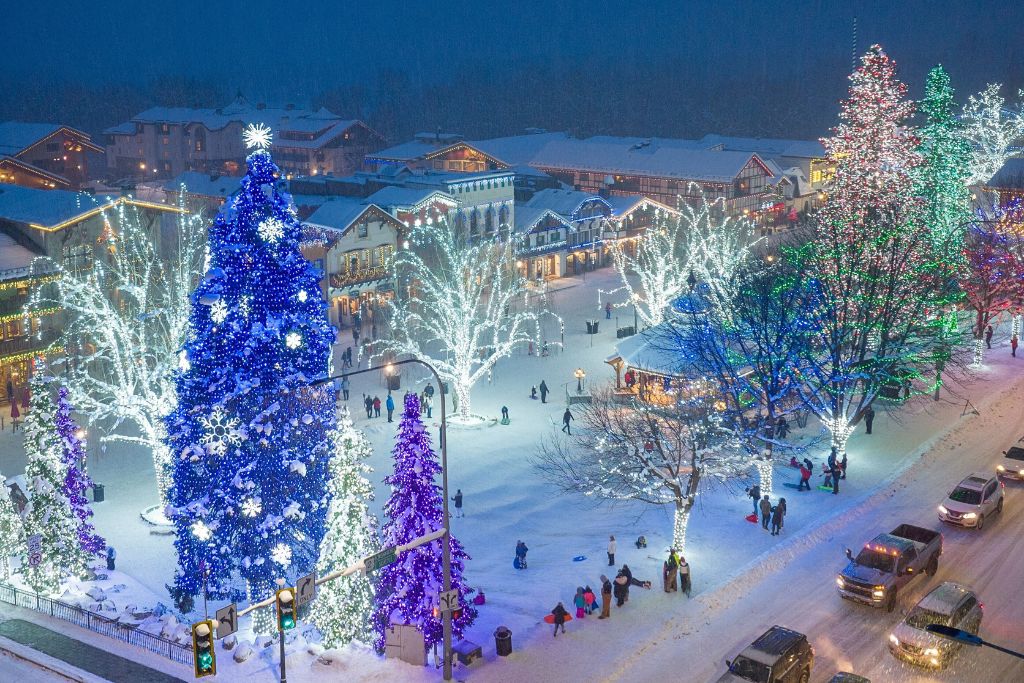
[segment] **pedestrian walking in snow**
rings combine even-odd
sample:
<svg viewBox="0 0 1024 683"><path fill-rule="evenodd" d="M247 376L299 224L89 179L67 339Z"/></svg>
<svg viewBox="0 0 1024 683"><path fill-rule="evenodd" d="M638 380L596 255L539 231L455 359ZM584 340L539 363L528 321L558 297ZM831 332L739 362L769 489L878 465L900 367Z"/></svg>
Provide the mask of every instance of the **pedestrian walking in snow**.
<svg viewBox="0 0 1024 683"><path fill-rule="evenodd" d="M831 469L830 475L831 473L832 482L833 494L838 494L839 488L839 481L841 477L840 467L836 466Z"/></svg>
<svg viewBox="0 0 1024 683"><path fill-rule="evenodd" d="M875 411L873 407L869 406L864 415L864 419L866 428L866 433L870 435L872 432L873 423L875 416Z"/></svg>
<svg viewBox="0 0 1024 683"><path fill-rule="evenodd" d="M373 414L373 400L369 395L364 394L364 405L367 414L367 418L372 418Z"/></svg>
<svg viewBox="0 0 1024 683"><path fill-rule="evenodd" d="M988 349L991 349L991 342L993 334L993 327L990 325L988 325L985 331L985 340Z"/></svg>
<svg viewBox="0 0 1024 683"><path fill-rule="evenodd" d="M576 608L576 616L577 620L585 618L586 608L586 601L583 587L578 587L573 602Z"/></svg>
<svg viewBox="0 0 1024 683"><path fill-rule="evenodd" d="M690 598L692 584L691 581L690 567L684 557L680 556L679 561L680 585L680 589Z"/></svg>
<svg viewBox="0 0 1024 683"><path fill-rule="evenodd" d="M379 397L374 397L373 402L374 417L380 417L381 413L381 402Z"/></svg>
<svg viewBox="0 0 1024 683"><path fill-rule="evenodd" d="M1011 353L1014 358L1016 356L1016 352L1018 345L1018 336L1014 334L1011 338Z"/></svg>
<svg viewBox="0 0 1024 683"><path fill-rule="evenodd" d="M502 424L509 424L510 421L509 416L509 411L507 406L502 406L501 410L502 420Z"/></svg>
<svg viewBox="0 0 1024 683"><path fill-rule="evenodd" d="M112 546L108 546L106 556L106 563L107 569L111 571L115 570L116 551Z"/></svg>
<svg viewBox="0 0 1024 683"><path fill-rule="evenodd" d="M596 609L596 597L591 587L588 585L584 587L584 595L586 606L586 612L588 615L593 613Z"/></svg>
<svg viewBox="0 0 1024 683"><path fill-rule="evenodd" d="M799 466L801 478L798 487L798 491L802 491L806 485L806 490L810 491L811 488L809 482L812 472L807 468L806 464L802 464Z"/></svg>
<svg viewBox="0 0 1024 683"><path fill-rule="evenodd" d="M528 548L523 541L519 540L516 547L514 566L518 569L527 569L527 560L526 560Z"/></svg>
<svg viewBox="0 0 1024 683"><path fill-rule="evenodd" d="M563 634L565 633L564 624L569 613L565 609L562 602L559 602L551 612L554 618L554 631L553 636L557 636L560 627Z"/></svg>
<svg viewBox="0 0 1024 683"><path fill-rule="evenodd" d="M789 433L790 429L788 422L784 416L783 416L778 419L776 427L776 433L780 439L785 439Z"/></svg>
<svg viewBox="0 0 1024 683"><path fill-rule="evenodd" d="M646 538L644 535L640 535L637 539L635 543L636 548L638 549L647 548L647 543Z"/></svg>
<svg viewBox="0 0 1024 683"><path fill-rule="evenodd" d="M455 507L455 517L464 517L463 508L463 495L461 489L457 489L456 495L452 497Z"/></svg>
<svg viewBox="0 0 1024 683"><path fill-rule="evenodd" d="M663 584L664 592L668 593L677 591L677 580L678 560L676 556L675 549L671 547L668 557L663 564Z"/></svg>
<svg viewBox="0 0 1024 683"><path fill-rule="evenodd" d="M607 550L608 562L608 566L614 566L615 562L615 556L617 544L614 535L610 535Z"/></svg>
<svg viewBox="0 0 1024 683"><path fill-rule="evenodd" d="M604 575L601 575L601 615L597 618L602 619L610 618L610 608L613 595L613 589L611 581Z"/></svg>
<svg viewBox="0 0 1024 683"><path fill-rule="evenodd" d="M435 390L431 383L429 381L424 390L427 396L431 398L434 396Z"/></svg>
<svg viewBox="0 0 1024 683"><path fill-rule="evenodd" d="M393 415L395 407L395 403L392 396L390 390L386 398L387 421L390 423L393 422Z"/></svg>
<svg viewBox="0 0 1024 683"><path fill-rule="evenodd" d="M427 395L424 400L424 404L426 411L428 419L432 417L432 410L433 400L431 395Z"/></svg>
<svg viewBox="0 0 1024 683"><path fill-rule="evenodd" d="M757 515L759 510L759 503L761 498L760 487L756 484L745 490L748 496L752 499L754 515Z"/></svg>
<svg viewBox="0 0 1024 683"><path fill-rule="evenodd" d="M541 402L546 404L546 397L549 391L545 381L543 379L539 386L541 397Z"/></svg>
<svg viewBox="0 0 1024 683"><path fill-rule="evenodd" d="M350 384L347 375L343 375L340 385L343 396L343 400L348 401L349 397L350 389L349 390Z"/></svg>
<svg viewBox="0 0 1024 683"><path fill-rule="evenodd" d="M610 301L606 303L605 307L606 319L611 319L612 307Z"/></svg>
<svg viewBox="0 0 1024 683"><path fill-rule="evenodd" d="M535 385L531 386L531 390L530 397L531 400L536 400L537 398L537 389Z"/></svg>
<svg viewBox="0 0 1024 683"><path fill-rule="evenodd" d="M569 409L567 407L563 415L563 424L562 431L566 433L571 436L571 432L570 421L574 419Z"/></svg>
<svg viewBox="0 0 1024 683"><path fill-rule="evenodd" d="M768 495L765 494L759 504L763 529L768 530L769 526L770 516L772 507Z"/></svg>
<svg viewBox="0 0 1024 683"><path fill-rule="evenodd" d="M771 508L771 535L778 535L782 525L782 521L783 511L782 511L781 503Z"/></svg>

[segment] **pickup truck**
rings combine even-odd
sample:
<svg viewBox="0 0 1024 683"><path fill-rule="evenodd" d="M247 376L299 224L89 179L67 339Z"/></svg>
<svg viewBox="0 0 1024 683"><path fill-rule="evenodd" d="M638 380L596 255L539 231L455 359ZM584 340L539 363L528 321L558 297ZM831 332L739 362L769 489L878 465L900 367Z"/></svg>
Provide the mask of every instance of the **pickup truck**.
<svg viewBox="0 0 1024 683"><path fill-rule="evenodd" d="M899 591L918 575L923 573L934 575L938 567L938 560L942 550L942 536L939 532L907 524L901 524L889 533L880 534L871 541L854 557L850 549L845 550L849 563L836 580L839 593L842 597L875 607L885 606L890 613L895 608Z"/></svg>

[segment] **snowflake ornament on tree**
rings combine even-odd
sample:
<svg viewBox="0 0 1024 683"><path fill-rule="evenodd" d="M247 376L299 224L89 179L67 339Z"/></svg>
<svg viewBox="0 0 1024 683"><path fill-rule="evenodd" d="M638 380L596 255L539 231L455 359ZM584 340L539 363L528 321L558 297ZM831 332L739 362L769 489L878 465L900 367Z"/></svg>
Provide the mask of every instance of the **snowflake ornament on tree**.
<svg viewBox="0 0 1024 683"><path fill-rule="evenodd" d="M213 410L209 416L198 419L206 431L200 441L212 455L222 455L226 453L229 446L236 446L240 444L242 434L239 429L240 421L237 417L230 417L219 407Z"/></svg>
<svg viewBox="0 0 1024 683"><path fill-rule="evenodd" d="M210 317L214 322L216 324L221 324L226 320L228 313L228 308L226 304L222 299L217 299L210 307Z"/></svg>
<svg viewBox="0 0 1024 683"><path fill-rule="evenodd" d="M269 242L275 243L283 237L286 226L281 220L274 218L269 218L258 224L257 232L262 240Z"/></svg>

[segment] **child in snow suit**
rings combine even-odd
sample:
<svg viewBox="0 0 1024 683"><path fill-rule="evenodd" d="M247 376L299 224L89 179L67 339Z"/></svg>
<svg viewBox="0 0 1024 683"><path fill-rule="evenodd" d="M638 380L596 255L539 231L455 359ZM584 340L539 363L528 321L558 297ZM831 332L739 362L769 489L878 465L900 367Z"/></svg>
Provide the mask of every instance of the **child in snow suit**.
<svg viewBox="0 0 1024 683"><path fill-rule="evenodd" d="M584 594L584 590L582 587L578 587L573 601L576 608L576 619L585 619L586 601Z"/></svg>
<svg viewBox="0 0 1024 683"><path fill-rule="evenodd" d="M596 597L593 591L588 584L584 589L584 596L586 603L586 614L592 614L596 609Z"/></svg>
<svg viewBox="0 0 1024 683"><path fill-rule="evenodd" d="M678 562L676 558L674 547L669 552L669 556L663 564L663 584L664 592L668 593L677 591L677 574Z"/></svg>
<svg viewBox="0 0 1024 683"><path fill-rule="evenodd" d="M529 548L520 539L517 543L515 555L515 564L517 569L523 569L527 568L526 556Z"/></svg>
<svg viewBox="0 0 1024 683"><path fill-rule="evenodd" d="M598 619L610 618L610 608L613 595L613 590L611 581L604 575L601 575L601 614Z"/></svg>
<svg viewBox="0 0 1024 683"><path fill-rule="evenodd" d="M640 535L635 544L637 549L647 548L647 544L645 536Z"/></svg>
<svg viewBox="0 0 1024 683"><path fill-rule="evenodd" d="M568 616L568 613L565 609L562 602L559 602L551 612L554 618L554 630L553 637L557 635L560 626L563 634L565 632L564 624L566 616Z"/></svg>
<svg viewBox="0 0 1024 683"><path fill-rule="evenodd" d="M806 486L806 490L810 491L809 480L811 476L811 472L803 463L800 467L800 474L801 478L798 487L798 491L804 490L805 485Z"/></svg>

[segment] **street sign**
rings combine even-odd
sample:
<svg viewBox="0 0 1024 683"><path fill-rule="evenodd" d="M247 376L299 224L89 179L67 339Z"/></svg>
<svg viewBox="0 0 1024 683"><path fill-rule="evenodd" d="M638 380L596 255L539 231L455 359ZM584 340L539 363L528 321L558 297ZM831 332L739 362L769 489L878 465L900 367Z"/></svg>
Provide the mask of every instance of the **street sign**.
<svg viewBox="0 0 1024 683"><path fill-rule="evenodd" d="M448 591L443 591L439 593L439 610L441 614L457 610L460 608L459 592L458 589L453 589Z"/></svg>
<svg viewBox="0 0 1024 683"><path fill-rule="evenodd" d="M220 639L231 635L237 631L238 621L236 604L232 603L216 611L215 619L217 623L216 634L216 638Z"/></svg>
<svg viewBox="0 0 1024 683"><path fill-rule="evenodd" d="M299 578L296 585L296 606L302 606L312 601L315 597L316 591L315 573L311 573Z"/></svg>
<svg viewBox="0 0 1024 683"><path fill-rule="evenodd" d="M37 566L41 563L42 557L42 545L41 543L42 539L40 534L34 534L28 538L28 555L29 565L33 567Z"/></svg>
<svg viewBox="0 0 1024 683"><path fill-rule="evenodd" d="M396 560L396 547L390 547L384 549L379 552L364 559L364 563L365 571L369 572L374 571L390 564Z"/></svg>

